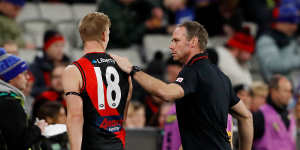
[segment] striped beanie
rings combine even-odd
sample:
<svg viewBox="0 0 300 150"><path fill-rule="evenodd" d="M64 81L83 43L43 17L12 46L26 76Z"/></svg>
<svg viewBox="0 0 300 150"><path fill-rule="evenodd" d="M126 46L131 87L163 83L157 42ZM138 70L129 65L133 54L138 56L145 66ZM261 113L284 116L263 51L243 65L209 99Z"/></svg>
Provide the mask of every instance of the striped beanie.
<svg viewBox="0 0 300 150"><path fill-rule="evenodd" d="M4 48L0 48L0 78L6 82L7 82L14 78L28 69L28 67L25 61L18 57L10 54L7 54Z"/></svg>

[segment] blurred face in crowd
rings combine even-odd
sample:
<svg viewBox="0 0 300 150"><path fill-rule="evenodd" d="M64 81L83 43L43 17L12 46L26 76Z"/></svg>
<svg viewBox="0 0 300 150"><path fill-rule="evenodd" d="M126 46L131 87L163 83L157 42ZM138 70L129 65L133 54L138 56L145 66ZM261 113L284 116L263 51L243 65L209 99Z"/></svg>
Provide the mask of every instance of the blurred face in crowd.
<svg viewBox="0 0 300 150"><path fill-rule="evenodd" d="M240 64L244 64L248 62L252 57L252 54L249 52L243 50L239 50L237 57L238 61Z"/></svg>
<svg viewBox="0 0 300 150"><path fill-rule="evenodd" d="M293 36L297 30L298 29L298 25L294 23L280 22L278 23L276 23L275 26L276 29L284 33L289 36Z"/></svg>
<svg viewBox="0 0 300 150"><path fill-rule="evenodd" d="M281 78L279 81L278 86L278 88L275 88L271 89L271 93L272 99L276 105L277 104L279 106L287 106L289 103L292 96L292 86L289 80L285 78Z"/></svg>
<svg viewBox="0 0 300 150"><path fill-rule="evenodd" d="M168 104L162 104L160 108L158 120L159 126L160 128L164 128L164 125L166 121L168 113L172 105Z"/></svg>
<svg viewBox="0 0 300 150"><path fill-rule="evenodd" d="M9 81L9 85L10 84L22 91L26 88L29 77L29 74L28 76L27 71L23 71L25 72L21 73L17 76L11 80Z"/></svg>
<svg viewBox="0 0 300 150"><path fill-rule="evenodd" d="M183 68L177 65L168 65L167 68L167 81L172 82L173 82L177 79L176 78L181 70Z"/></svg>
<svg viewBox="0 0 300 150"><path fill-rule="evenodd" d="M183 8L185 3L185 0L164 0L164 6L172 11L174 11L174 12L180 9L181 8Z"/></svg>
<svg viewBox="0 0 300 150"><path fill-rule="evenodd" d="M251 97L251 103L252 101L251 106L251 111L254 112L258 111L261 105L262 106L264 104L265 104L267 96L257 95L255 95Z"/></svg>
<svg viewBox="0 0 300 150"><path fill-rule="evenodd" d="M66 43L62 41L58 41L54 43L46 50L46 52L47 56L52 60L57 61L61 61L63 57L63 51L65 44Z"/></svg>
<svg viewBox="0 0 300 150"><path fill-rule="evenodd" d="M121 0L119 1L126 5L128 5L135 1L136 0Z"/></svg>
<svg viewBox="0 0 300 150"><path fill-rule="evenodd" d="M139 108L134 110L128 111L128 114L126 120L126 127L129 128L143 128L145 125L146 120L145 115L145 109L142 107Z"/></svg>
<svg viewBox="0 0 300 150"><path fill-rule="evenodd" d="M7 16L13 19L15 19L18 15L20 12L22 8L21 6L18 6L11 3L10 2L0 1L0 11Z"/></svg>
<svg viewBox="0 0 300 150"><path fill-rule="evenodd" d="M62 107L61 106L59 113L57 115L55 120L57 121L54 123L59 124L66 124L66 112L64 108Z"/></svg>
<svg viewBox="0 0 300 150"><path fill-rule="evenodd" d="M12 54L18 56L18 45L16 43L12 42L7 42L9 43L5 43L3 46L3 47L6 51L7 53Z"/></svg>
<svg viewBox="0 0 300 150"><path fill-rule="evenodd" d="M174 60L176 61L180 61L182 63L186 63L187 60L190 52L190 42L187 38L187 32L185 28L186 27L177 27L173 33L171 43L169 47L171 50L172 55Z"/></svg>
<svg viewBox="0 0 300 150"><path fill-rule="evenodd" d="M64 66L58 66L57 68L56 66L52 72L51 86L55 91L59 92L63 92L62 79L62 75L65 68Z"/></svg>
<svg viewBox="0 0 300 150"><path fill-rule="evenodd" d="M237 94L237 95L244 103L248 109L250 109L251 103L251 98L249 92L246 90L240 90Z"/></svg>

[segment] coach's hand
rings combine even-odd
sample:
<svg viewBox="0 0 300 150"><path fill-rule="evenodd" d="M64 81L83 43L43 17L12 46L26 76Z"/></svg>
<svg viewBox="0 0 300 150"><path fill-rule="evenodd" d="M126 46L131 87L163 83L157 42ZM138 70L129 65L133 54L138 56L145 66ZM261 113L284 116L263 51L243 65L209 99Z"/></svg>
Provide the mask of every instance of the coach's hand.
<svg viewBox="0 0 300 150"><path fill-rule="evenodd" d="M126 72L128 74L130 73L132 69L132 65L131 63L127 58L119 56L113 54L109 54L117 63L119 67L120 67L122 71Z"/></svg>

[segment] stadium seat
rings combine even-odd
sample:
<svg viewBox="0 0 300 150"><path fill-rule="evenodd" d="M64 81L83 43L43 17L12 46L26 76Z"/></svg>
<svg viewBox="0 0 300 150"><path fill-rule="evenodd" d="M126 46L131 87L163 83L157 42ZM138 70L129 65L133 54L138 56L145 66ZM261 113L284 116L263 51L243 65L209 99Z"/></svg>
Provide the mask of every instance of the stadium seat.
<svg viewBox="0 0 300 150"><path fill-rule="evenodd" d="M151 60L156 51L160 50L163 54L168 55L170 54L169 45L171 40L171 36L169 35L153 34L154 35L150 34L152 35L145 35L143 41L144 39L144 46L146 53L147 60Z"/></svg>
<svg viewBox="0 0 300 150"><path fill-rule="evenodd" d="M142 63L140 55L138 51L138 50L139 49L134 46L126 49L110 49L106 51L109 53L110 53L125 57L126 57L131 61L133 65L143 66L146 65Z"/></svg>
<svg viewBox="0 0 300 150"><path fill-rule="evenodd" d="M126 150L161 150L162 144L162 132L159 128L155 128L147 127L146 128L136 129L126 129Z"/></svg>
<svg viewBox="0 0 300 150"><path fill-rule="evenodd" d="M39 15L41 14L39 9L37 5L33 3L27 2L25 6L24 6L19 14L16 19L19 23L23 22L27 20L33 20L38 19L42 16Z"/></svg>
<svg viewBox="0 0 300 150"><path fill-rule="evenodd" d="M41 14L42 18L49 20L53 23L55 23L65 21L73 20L73 13L70 5L62 3L40 3L39 6L41 9Z"/></svg>
<svg viewBox="0 0 300 150"><path fill-rule="evenodd" d="M83 4L77 3L76 5L76 3L72 5L72 10L74 14L75 20L77 21L84 17L84 16L90 12L92 12L96 10L96 5L94 4Z"/></svg>
<svg viewBox="0 0 300 150"><path fill-rule="evenodd" d="M44 32L48 29L52 27L52 24L47 20L33 20L29 21L26 21L21 24L22 27L24 32L24 36L29 37L32 39L33 44L35 44L37 48L38 47L42 47L43 45L43 40Z"/></svg>

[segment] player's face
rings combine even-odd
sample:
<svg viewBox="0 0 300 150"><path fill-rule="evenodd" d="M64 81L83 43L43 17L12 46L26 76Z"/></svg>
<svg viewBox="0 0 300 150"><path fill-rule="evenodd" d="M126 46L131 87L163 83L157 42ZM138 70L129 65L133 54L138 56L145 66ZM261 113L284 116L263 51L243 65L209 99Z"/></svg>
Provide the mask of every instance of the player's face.
<svg viewBox="0 0 300 150"><path fill-rule="evenodd" d="M171 43L169 47L171 50L172 55L174 60L177 61L181 61L179 62L185 63L188 57L190 47L190 43L187 38L187 32L185 28L183 27L177 27L173 33Z"/></svg>

